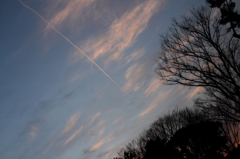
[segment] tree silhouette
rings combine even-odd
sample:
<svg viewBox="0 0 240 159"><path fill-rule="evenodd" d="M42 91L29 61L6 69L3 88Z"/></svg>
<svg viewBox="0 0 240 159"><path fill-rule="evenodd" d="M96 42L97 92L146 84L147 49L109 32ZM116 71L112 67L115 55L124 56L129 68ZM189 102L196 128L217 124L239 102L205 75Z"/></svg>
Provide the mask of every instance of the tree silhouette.
<svg viewBox="0 0 240 159"><path fill-rule="evenodd" d="M139 154L138 145L137 147L137 142L134 140L133 140L124 147L126 148L122 148L119 152L118 154L120 158L121 157L123 159L131 159L135 158L133 159L138 159Z"/></svg>
<svg viewBox="0 0 240 159"><path fill-rule="evenodd" d="M119 151L118 156L123 159L139 159L162 158L167 158L174 157L173 152L175 151L174 146L169 146L175 144L179 144L176 139L179 138L175 134L180 134L183 136L179 136L186 141L186 145L187 143L191 146L187 140L191 139L193 142L195 138L199 139L203 139L203 135L197 138L198 134L189 137L192 137L187 139L187 136L182 135L181 132L188 134L190 133L194 133L194 128L199 133L206 128L207 128L206 134L212 132L213 128L208 128L207 124L197 125L200 123L204 123L207 121L211 121L210 117L206 115L198 109L192 109L186 108L181 110L175 109L170 113L162 117L160 117L154 122L150 125L149 129L145 130L137 139L129 143L123 148ZM216 139L211 137L215 135L217 136L219 140L218 142L222 141L216 132L214 135L210 135L206 140L209 141ZM205 143L203 142L199 147L204 146ZM223 132L221 135L226 136ZM216 124L215 127L220 126ZM218 143L219 147L222 145ZM195 142L194 145L198 145ZM196 128L200 126L200 128ZM209 142L208 145L205 146L209 146ZM214 150L213 148L210 150ZM195 150L194 148L191 149ZM214 143L213 146L214 148Z"/></svg>
<svg viewBox="0 0 240 159"><path fill-rule="evenodd" d="M223 127L222 131L227 138L228 138L228 142L227 146L229 147L229 151L230 151L235 148L236 144L240 143L240 134L238 133L240 133L239 129L240 131L240 126L238 122L236 122L230 121L230 122L226 120L223 120L222 122L223 126L222 129Z"/></svg>
<svg viewBox="0 0 240 159"><path fill-rule="evenodd" d="M186 86L203 87L206 95L205 100L198 100L198 105L208 111L205 112L214 111L218 115L223 116L228 119L240 122L240 56L239 52L240 48L239 38L233 38L232 34L227 31L228 27L219 23L219 19L213 18L212 9L208 7L200 7L191 11L192 15L189 17L183 16L181 21L173 20L173 25L169 29L168 33L160 36L161 38L160 42L162 50L159 56L159 67L156 72L159 74L161 80L168 85L180 84Z"/></svg>
<svg viewBox="0 0 240 159"><path fill-rule="evenodd" d="M220 114L216 114L220 112L216 112L212 110L208 107L212 107L210 106L198 106L204 108L200 111L205 114L208 114L209 118L212 121L218 121L222 123L222 127L221 128L224 135L228 138L228 142L227 144L229 151L231 151L233 147L234 148L236 144L240 143L240 123L237 121L233 120L229 120L229 118ZM222 109L226 109L224 106Z"/></svg>
<svg viewBox="0 0 240 159"><path fill-rule="evenodd" d="M228 133L231 131L225 131L231 127L226 127L220 122L212 120L209 116L205 116L205 114L197 109L192 109L186 108L181 110L175 109L170 113L162 117L157 120L135 140L134 140L129 143L118 153L120 158L121 159L151 159L155 158L180 159L213 159L211 158L223 159L225 154L229 154L230 157L237 153L236 148L232 149L233 147L229 146L229 139Z"/></svg>
<svg viewBox="0 0 240 159"><path fill-rule="evenodd" d="M192 159L203 159L201 158L208 159L216 158L219 159L224 158L224 153L222 152L225 152L227 148L226 143L227 145L227 140L226 136L223 135L221 129L222 125L218 122L205 121L203 122L192 125L190 125L177 131L175 134L168 143L167 145L171 151L171 158L176 159L185 159L183 158Z"/></svg>
<svg viewBox="0 0 240 159"><path fill-rule="evenodd" d="M233 3L232 0L206 0L207 3L209 3L211 8L215 8L216 7L220 9L221 15L221 19L219 21L220 24L225 25L228 23L230 24L230 28L229 26L228 31L232 30L233 32L233 37L240 38L240 34L237 34L236 29L240 27L240 14L236 11L234 10L236 5L234 1Z"/></svg>
<svg viewBox="0 0 240 159"><path fill-rule="evenodd" d="M240 144L238 144L237 147L236 147L230 152L228 154L225 159L239 159L240 157Z"/></svg>

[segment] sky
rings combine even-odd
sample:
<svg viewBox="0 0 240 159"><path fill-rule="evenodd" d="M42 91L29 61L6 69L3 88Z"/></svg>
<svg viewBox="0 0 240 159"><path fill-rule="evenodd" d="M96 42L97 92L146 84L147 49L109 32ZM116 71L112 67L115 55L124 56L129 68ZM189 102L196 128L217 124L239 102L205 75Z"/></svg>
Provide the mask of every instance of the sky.
<svg viewBox="0 0 240 159"><path fill-rule="evenodd" d="M203 0L95 0L0 0L0 7L0 91L0 159L95 159L108 159L117 156L117 152L129 142L134 139L156 119L174 109L192 105L202 88L187 88L179 85L173 86L163 85L155 71L158 67L157 62L160 51L159 34L164 34L171 25L172 17L179 19L181 15L190 15L190 9L205 3Z"/></svg>

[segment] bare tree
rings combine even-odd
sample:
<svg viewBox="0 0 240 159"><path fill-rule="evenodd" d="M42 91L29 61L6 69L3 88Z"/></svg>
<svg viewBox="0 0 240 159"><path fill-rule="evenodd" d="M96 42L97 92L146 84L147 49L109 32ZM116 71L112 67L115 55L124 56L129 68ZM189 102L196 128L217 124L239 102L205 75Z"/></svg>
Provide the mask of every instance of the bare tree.
<svg viewBox="0 0 240 159"><path fill-rule="evenodd" d="M219 22L220 15L213 15L211 7L200 7L191 11L192 15L189 17L183 16L180 22L173 20L173 25L169 28L168 33L160 36L161 38L160 42L162 50L159 57L159 67L156 72L159 74L160 78L165 84L170 85L180 84L186 86L203 87L206 97L204 100L198 100L198 105L208 111L205 112L214 111L218 115L222 116L226 119L232 120L240 122L240 43L238 38L234 38L228 30L228 25L221 25Z"/></svg>
<svg viewBox="0 0 240 159"><path fill-rule="evenodd" d="M134 159L132 158L137 159L139 159L140 154L136 140L132 140L132 141L128 143L125 147L126 148L123 148L118 152L118 156L124 159Z"/></svg>

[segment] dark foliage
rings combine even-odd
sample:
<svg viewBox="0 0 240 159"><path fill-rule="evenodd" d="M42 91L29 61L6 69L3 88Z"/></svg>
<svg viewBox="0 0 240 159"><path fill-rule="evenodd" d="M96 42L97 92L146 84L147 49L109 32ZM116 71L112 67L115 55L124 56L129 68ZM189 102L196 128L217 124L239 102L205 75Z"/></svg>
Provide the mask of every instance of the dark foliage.
<svg viewBox="0 0 240 159"><path fill-rule="evenodd" d="M159 138L158 138L154 140L150 140L146 143L145 148L145 152L143 158L145 159L162 158L167 158L169 154L169 153L166 148L166 141Z"/></svg>
<svg viewBox="0 0 240 159"><path fill-rule="evenodd" d="M217 122L216 122L204 121L206 122L202 122L192 125L190 125L177 131L173 137L169 142L167 146L171 151L171 158L176 159L186 158L189 159L200 159L215 158L220 159L224 157L223 155L227 148L227 137L222 134L221 127L222 127L221 123Z"/></svg>
<svg viewBox="0 0 240 159"><path fill-rule="evenodd" d="M211 9L216 7L220 9L221 13L221 19L219 21L220 24L225 25L229 23L230 23L229 31L232 30L233 32L233 36L237 38L240 38L240 34L237 34L237 33L236 29L240 27L240 14L236 11L234 10L236 5L236 3L231 0L206 0L207 3L210 4Z"/></svg>
<svg viewBox="0 0 240 159"><path fill-rule="evenodd" d="M224 130L222 123L213 121L197 109L192 110L187 108L182 110L175 110L171 113L163 117L161 117L152 124L149 129L143 132L137 140L134 140L126 145L119 153L119 157L122 159L138 159L167 158L172 159L179 158L177 159L186 158L192 159L209 158L223 158L224 153L228 153L229 146L228 145L229 139Z"/></svg>
<svg viewBox="0 0 240 159"><path fill-rule="evenodd" d="M229 152L225 159L239 159L240 157L240 146L238 143L237 147L236 147L231 151Z"/></svg>

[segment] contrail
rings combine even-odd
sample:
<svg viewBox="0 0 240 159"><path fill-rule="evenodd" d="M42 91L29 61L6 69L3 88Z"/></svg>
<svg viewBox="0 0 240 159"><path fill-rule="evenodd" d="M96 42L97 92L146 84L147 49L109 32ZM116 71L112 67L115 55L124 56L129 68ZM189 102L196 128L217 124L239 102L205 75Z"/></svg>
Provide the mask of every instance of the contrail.
<svg viewBox="0 0 240 159"><path fill-rule="evenodd" d="M36 11L27 5L23 2L21 1L23 0L18 0L23 6L30 10L34 13L39 17L46 23L56 32L61 36L73 46L79 51L86 57L104 74L117 86L126 94L133 99L134 99L130 94L123 89L122 88L119 84L112 79L101 67L97 64L85 53L78 47L65 36L53 26L43 17Z"/></svg>

